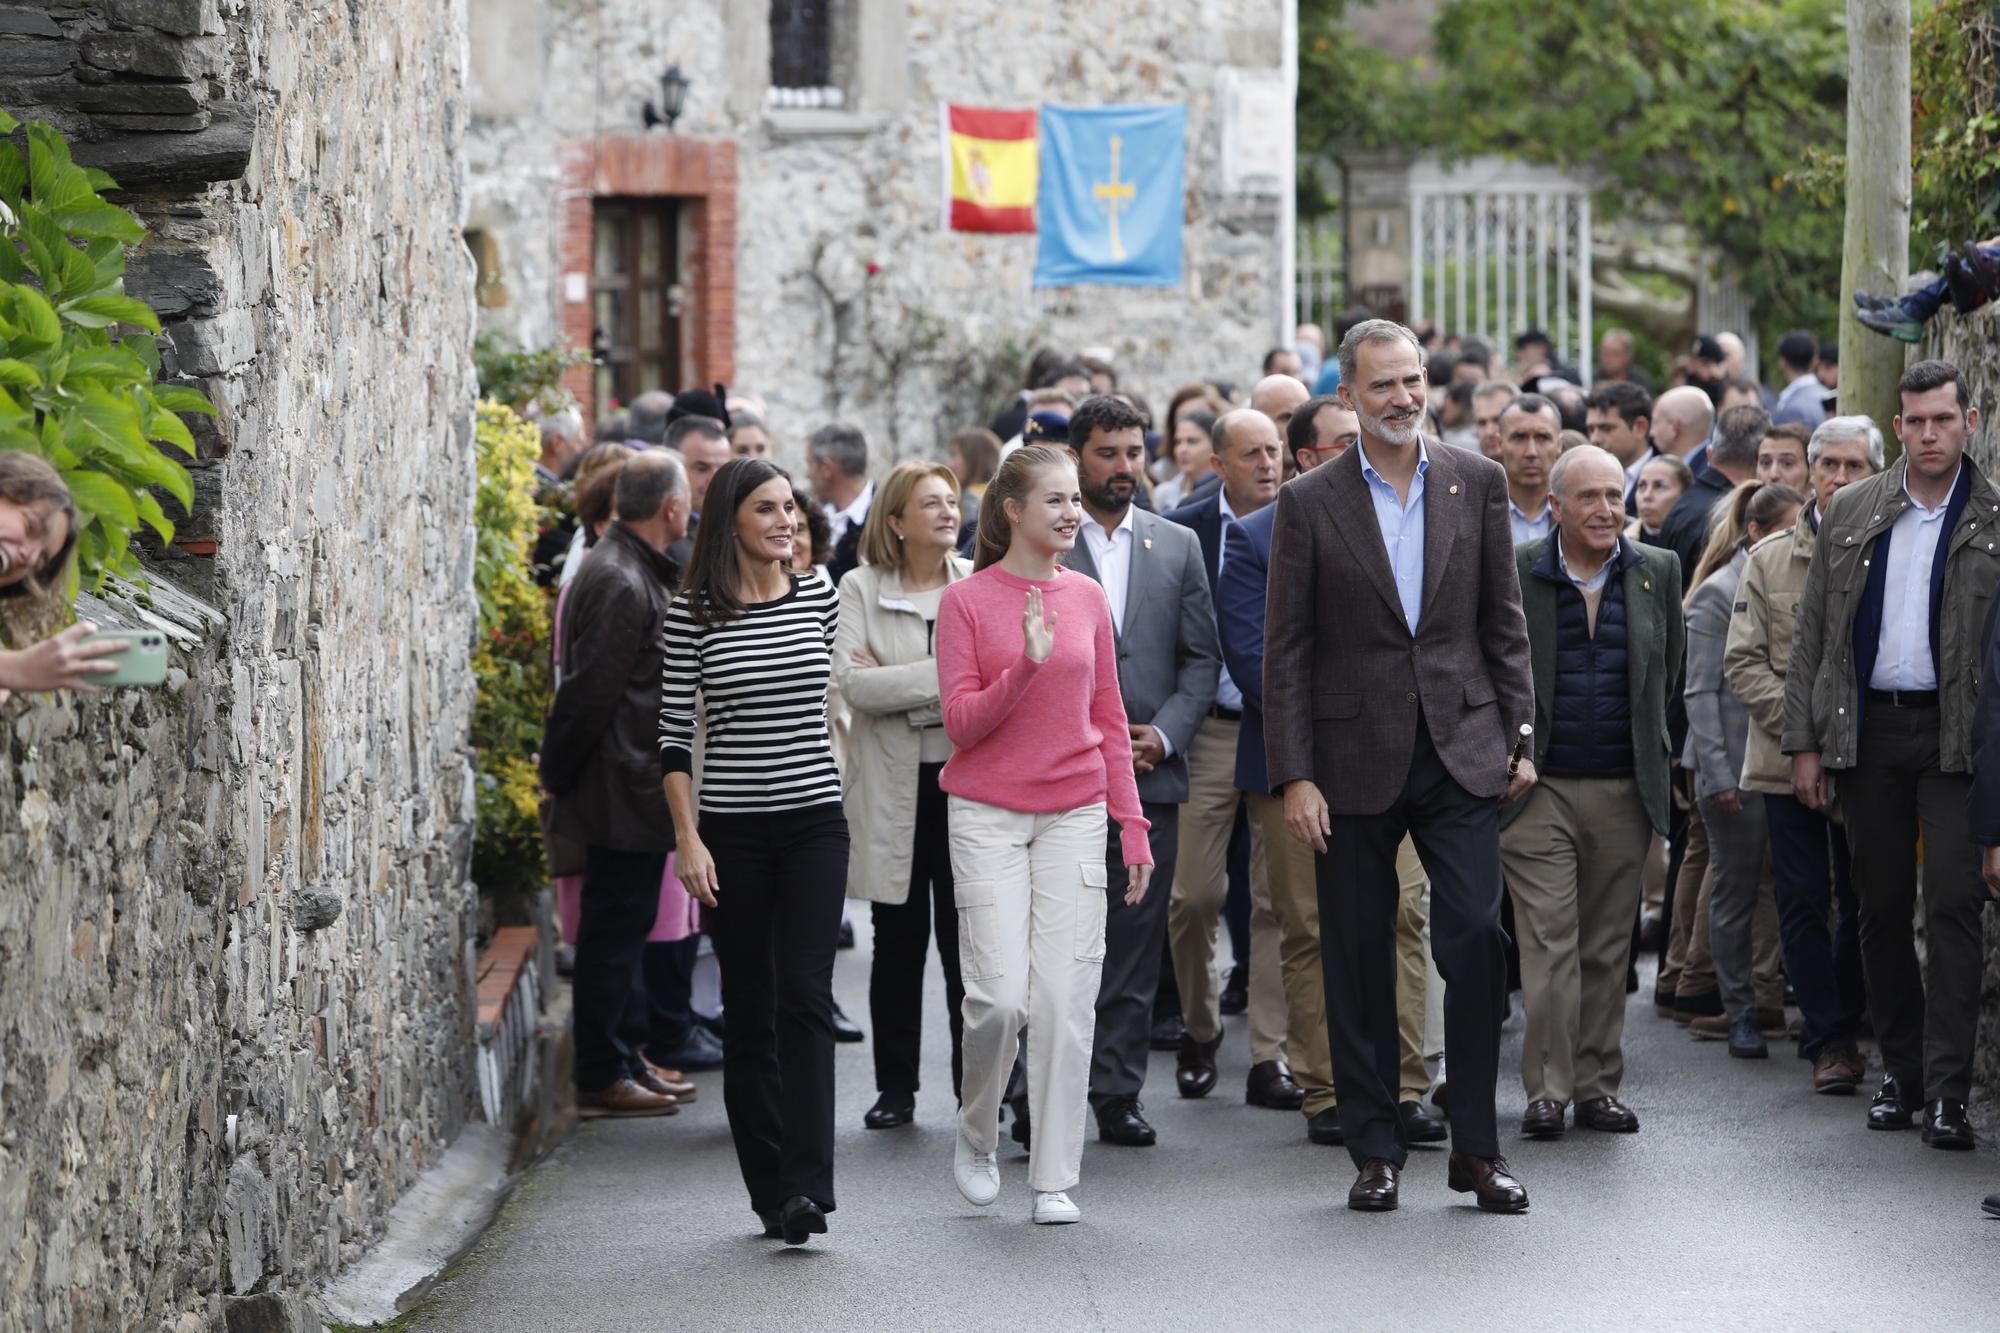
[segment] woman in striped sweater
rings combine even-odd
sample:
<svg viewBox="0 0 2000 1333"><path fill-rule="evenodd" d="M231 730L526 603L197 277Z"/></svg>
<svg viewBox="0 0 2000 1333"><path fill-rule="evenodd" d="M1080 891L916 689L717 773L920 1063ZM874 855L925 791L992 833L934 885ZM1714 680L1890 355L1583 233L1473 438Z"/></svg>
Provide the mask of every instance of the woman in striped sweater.
<svg viewBox="0 0 2000 1333"><path fill-rule="evenodd" d="M825 1214L833 1211L833 1046L831 981L850 845L827 725L827 694L837 610L836 590L823 575L789 569L799 515L788 475L760 458L725 463L711 481L684 586L665 616L661 732L665 789L677 833L679 878L702 904L720 969L728 1032L724 1053L724 1101L741 1171L767 1236L796 1244L826 1230ZM691 775L698 691L705 746L698 804Z"/></svg>

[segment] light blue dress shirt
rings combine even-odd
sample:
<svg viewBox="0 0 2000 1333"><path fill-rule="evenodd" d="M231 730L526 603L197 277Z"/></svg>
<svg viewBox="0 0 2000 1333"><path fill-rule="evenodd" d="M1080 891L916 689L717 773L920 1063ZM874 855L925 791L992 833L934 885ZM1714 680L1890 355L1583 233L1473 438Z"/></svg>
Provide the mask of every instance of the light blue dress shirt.
<svg viewBox="0 0 2000 1333"><path fill-rule="evenodd" d="M1240 688L1231 677L1225 664L1219 669L1215 705L1225 708L1239 710L1243 709L1244 699ZM1217 573L1219 577L1222 566L1227 558L1227 533L1239 521L1231 506L1225 489L1218 491L1221 520L1221 543L1218 555Z"/></svg>
<svg viewBox="0 0 2000 1333"><path fill-rule="evenodd" d="M1904 489L1911 502L1893 523L1884 586L1883 614L1877 656L1868 687L1880 690L1926 691L1936 689L1938 684L1930 647L1930 578L1939 541L1946 535L1944 518L1958 481L1957 475L1936 508L1926 508Z"/></svg>
<svg viewBox="0 0 2000 1333"><path fill-rule="evenodd" d="M1531 518L1510 500L1508 504L1513 544L1519 546L1550 535L1553 529L1552 514L1546 500L1539 515Z"/></svg>
<svg viewBox="0 0 2000 1333"><path fill-rule="evenodd" d="M1424 567L1425 513L1423 502L1429 461L1426 444L1418 438L1419 461L1405 501L1399 500L1394 487L1373 468L1365 444L1358 441L1355 447L1361 451L1361 463L1409 631L1414 636L1421 616Z"/></svg>

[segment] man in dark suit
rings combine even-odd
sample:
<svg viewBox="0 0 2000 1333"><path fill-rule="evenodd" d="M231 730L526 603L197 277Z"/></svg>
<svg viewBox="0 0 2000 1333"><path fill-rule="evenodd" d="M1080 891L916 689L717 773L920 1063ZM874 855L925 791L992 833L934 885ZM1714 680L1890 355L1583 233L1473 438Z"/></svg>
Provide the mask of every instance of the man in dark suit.
<svg viewBox="0 0 2000 1333"><path fill-rule="evenodd" d="M1145 461L1143 417L1119 399L1101 395L1084 399L1071 419L1071 439L1079 458L1079 480L1087 519L1066 564L1105 586L1116 636L1120 689L1125 701L1140 796L1149 822L1156 888L1136 906L1126 903L1122 888L1110 893L1089 1096L1103 1142L1147 1147L1157 1140L1138 1099L1147 1071L1150 1032L1177 849L1180 806L1188 797L1187 752L1214 699L1219 657L1209 589L1194 535L1134 505ZM1107 850L1110 883L1123 884L1123 864L1114 824Z"/></svg>
<svg viewBox="0 0 2000 1333"><path fill-rule="evenodd" d="M1169 937L1186 1030L1177 1067L1177 1087L1183 1097L1206 1096L1217 1080L1216 1054L1222 1040L1221 997L1216 984L1216 949L1228 886L1229 845L1243 799L1235 777L1244 698L1240 687L1225 670L1218 676L1216 697L1189 750L1189 797L1182 819L1182 851L1169 905ZM1250 835L1248 960L1247 1012L1252 1063L1245 1094L1249 1104L1284 1110L1300 1110L1305 1095L1292 1076L1285 1046L1288 1015L1279 956L1279 928L1272 906L1264 840L1253 827ZM1181 507L1167 517L1197 535L1210 589L1219 575L1224 531L1270 503L1281 481L1281 445L1270 416L1247 407L1224 414L1211 428L1217 468L1223 484L1210 496Z"/></svg>
<svg viewBox="0 0 2000 1333"><path fill-rule="evenodd" d="M830 525L832 549L823 559L835 583L859 563L859 538L874 496L874 484L867 474L868 445L860 428L842 423L830 423L817 428L807 439L807 471L815 498L819 500Z"/></svg>
<svg viewBox="0 0 2000 1333"><path fill-rule="evenodd" d="M1362 438L1341 457L1296 479L1279 493L1267 603L1265 689L1268 778L1283 789L1287 827L1315 847L1330 1039L1346 1145L1359 1170L1348 1205L1367 1212L1396 1208L1408 1143L1395 1096L1399 1073L1393 934L1397 901L1396 850L1406 833L1413 838L1432 885L1432 950L1447 986L1446 1043L1452 1070L1450 1186L1495 1212L1522 1212L1529 1199L1500 1156L1494 1101L1507 966L1500 914L1499 806L1533 785L1532 762L1510 767L1510 747L1534 711L1528 642L1513 552L1505 472L1491 461L1422 440L1426 382L1418 339L1400 323L1373 319L1355 326L1342 342L1340 398L1358 416Z"/></svg>

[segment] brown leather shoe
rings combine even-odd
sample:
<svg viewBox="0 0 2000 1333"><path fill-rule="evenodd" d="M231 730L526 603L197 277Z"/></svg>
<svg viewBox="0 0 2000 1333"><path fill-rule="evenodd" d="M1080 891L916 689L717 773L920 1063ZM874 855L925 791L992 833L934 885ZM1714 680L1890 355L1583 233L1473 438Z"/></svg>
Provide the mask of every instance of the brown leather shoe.
<svg viewBox="0 0 2000 1333"><path fill-rule="evenodd" d="M1560 1103L1549 1099L1538 1099L1530 1103L1521 1122L1521 1131L1524 1136L1536 1139L1552 1139L1561 1137L1566 1130L1564 1106Z"/></svg>
<svg viewBox="0 0 2000 1333"><path fill-rule="evenodd" d="M676 1098L647 1089L632 1079L626 1077L596 1092L578 1092L577 1105L580 1118L634 1118L677 1114L679 1106Z"/></svg>
<svg viewBox="0 0 2000 1333"><path fill-rule="evenodd" d="M1614 1097L1606 1097L1577 1101L1574 1110L1576 1123L1581 1127L1609 1133L1636 1133L1640 1126L1639 1117Z"/></svg>
<svg viewBox="0 0 2000 1333"><path fill-rule="evenodd" d="M1520 1213L1528 1210L1529 1200L1524 1187L1511 1175L1505 1158L1488 1158L1453 1152L1448 1163L1448 1186L1452 1191L1473 1193L1480 1210L1499 1213Z"/></svg>
<svg viewBox="0 0 2000 1333"><path fill-rule="evenodd" d="M1841 1047L1830 1045L1822 1049L1814 1063L1812 1073L1813 1090L1818 1094L1853 1095L1865 1074L1865 1062L1857 1049L1851 1046Z"/></svg>
<svg viewBox="0 0 2000 1333"><path fill-rule="evenodd" d="M1348 1207L1358 1211L1394 1211L1399 1205L1399 1169L1386 1159L1372 1158L1364 1161L1348 1196Z"/></svg>
<svg viewBox="0 0 2000 1333"><path fill-rule="evenodd" d="M697 1092L696 1085L689 1081L681 1071L669 1069L655 1064L641 1054L642 1073L634 1079L652 1091L674 1097L678 1102L689 1103L696 1100Z"/></svg>
<svg viewBox="0 0 2000 1333"><path fill-rule="evenodd" d="M1249 1072L1246 1087L1246 1101L1247 1105L1284 1110L1299 1110L1303 1105L1304 1091L1295 1081L1287 1064L1282 1059L1255 1064Z"/></svg>
<svg viewBox="0 0 2000 1333"><path fill-rule="evenodd" d="M1690 1036L1697 1040L1726 1041L1730 1034L1731 1020L1727 1014L1699 1016L1688 1021L1687 1028Z"/></svg>
<svg viewBox="0 0 2000 1333"><path fill-rule="evenodd" d="M1198 1041L1190 1035L1183 1036L1177 1059L1176 1081L1179 1094L1185 1098L1202 1098L1214 1088L1218 1076L1215 1058L1222 1039L1219 1034L1209 1041Z"/></svg>
<svg viewBox="0 0 2000 1333"><path fill-rule="evenodd" d="M1760 1033L1768 1040L1785 1040L1791 1032L1783 1007L1774 1009L1759 1007L1756 1012Z"/></svg>

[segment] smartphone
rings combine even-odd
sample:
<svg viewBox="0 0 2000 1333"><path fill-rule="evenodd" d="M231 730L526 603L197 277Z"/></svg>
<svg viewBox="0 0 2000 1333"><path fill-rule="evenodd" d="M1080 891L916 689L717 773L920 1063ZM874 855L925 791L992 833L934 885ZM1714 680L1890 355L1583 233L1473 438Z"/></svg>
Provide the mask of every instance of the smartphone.
<svg viewBox="0 0 2000 1333"><path fill-rule="evenodd" d="M159 630L107 630L94 633L83 640L84 644L117 641L126 645L123 651L109 655L104 659L118 664L114 672L91 674L90 683L101 688L124 685L135 686L158 686L165 682L167 667L167 637Z"/></svg>

